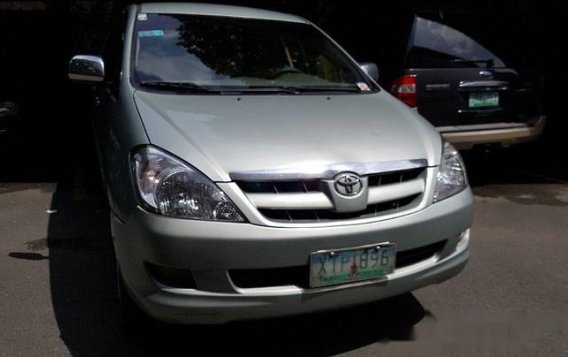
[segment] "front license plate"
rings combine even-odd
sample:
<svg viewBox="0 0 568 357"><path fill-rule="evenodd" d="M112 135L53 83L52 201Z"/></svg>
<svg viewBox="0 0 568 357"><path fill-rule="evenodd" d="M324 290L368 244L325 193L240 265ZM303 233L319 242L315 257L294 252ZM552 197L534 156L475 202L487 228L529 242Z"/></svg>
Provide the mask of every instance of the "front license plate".
<svg viewBox="0 0 568 357"><path fill-rule="evenodd" d="M469 108L480 108L495 107L499 106L499 92L482 92L480 93L469 93Z"/></svg>
<svg viewBox="0 0 568 357"><path fill-rule="evenodd" d="M396 245L391 243L382 244L355 248L336 250L323 251L312 253L310 257L310 288L342 284L359 281L377 279L393 272L395 268L396 252Z"/></svg>

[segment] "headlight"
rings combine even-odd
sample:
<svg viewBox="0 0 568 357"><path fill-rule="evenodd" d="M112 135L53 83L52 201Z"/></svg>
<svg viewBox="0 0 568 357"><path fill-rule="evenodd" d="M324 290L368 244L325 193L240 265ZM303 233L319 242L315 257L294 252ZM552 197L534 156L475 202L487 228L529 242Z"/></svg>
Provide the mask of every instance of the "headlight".
<svg viewBox="0 0 568 357"><path fill-rule="evenodd" d="M437 176L436 186L433 199L437 202L452 196L460 192L468 186L464 163L459 153L450 143L444 141L444 144L442 158Z"/></svg>
<svg viewBox="0 0 568 357"><path fill-rule="evenodd" d="M188 219L222 221L244 222L243 216L231 200L209 179L189 165L154 147L145 146L134 152L132 156L132 166L135 184L141 199L147 208L165 216Z"/></svg>

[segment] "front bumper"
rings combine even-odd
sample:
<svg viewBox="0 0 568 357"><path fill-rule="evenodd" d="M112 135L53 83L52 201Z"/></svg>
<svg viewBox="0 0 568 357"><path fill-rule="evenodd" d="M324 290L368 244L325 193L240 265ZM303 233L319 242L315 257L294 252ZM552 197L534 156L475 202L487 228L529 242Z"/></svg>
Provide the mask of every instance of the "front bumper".
<svg viewBox="0 0 568 357"><path fill-rule="evenodd" d="M297 314L365 303L393 296L448 279L463 269L469 256L468 243L472 216L473 200L472 191L468 189L460 194L430 206L418 212L393 219L372 223L312 228L278 228L244 224L194 221L167 218L138 210L124 223L112 218L112 230L116 253L127 288L138 305L150 315L161 320L184 323L222 323L230 321ZM294 285L239 289L230 279L229 270L290 267L308 264L310 253L321 250L354 247L385 242L396 242L399 253L445 240L447 241L442 251L429 258L412 265L397 269L384 280L355 283L337 287L306 289ZM191 270L196 285L195 289L182 289L165 286L156 282L145 269L145 263L181 269Z"/></svg>
<svg viewBox="0 0 568 357"><path fill-rule="evenodd" d="M455 147L459 150L469 150L478 145L492 144L506 147L517 144L534 140L540 136L545 128L546 117L542 116L533 125L508 123L483 125L469 125L449 127L438 127L436 128L443 136L447 140Z"/></svg>

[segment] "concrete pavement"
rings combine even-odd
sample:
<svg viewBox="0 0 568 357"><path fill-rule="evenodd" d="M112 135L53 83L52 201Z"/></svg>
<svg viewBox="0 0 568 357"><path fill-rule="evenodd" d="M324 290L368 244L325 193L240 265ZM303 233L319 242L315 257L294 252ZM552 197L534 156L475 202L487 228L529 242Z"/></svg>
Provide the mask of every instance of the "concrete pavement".
<svg viewBox="0 0 568 357"><path fill-rule="evenodd" d="M205 327L174 326L156 323L123 334L118 326L116 297L114 290L113 258L108 237L107 212L99 190L82 176L88 175L81 169L72 169L54 182L0 182L0 356L99 356L130 355L134 356L173 355L330 355L343 354L351 356L405 355L446 355L481 356L496 355L559 356L568 355L568 186L563 179L529 171L486 158L469 162L476 198L472 259L465 271L452 280L399 297L367 306L315 315Z"/></svg>

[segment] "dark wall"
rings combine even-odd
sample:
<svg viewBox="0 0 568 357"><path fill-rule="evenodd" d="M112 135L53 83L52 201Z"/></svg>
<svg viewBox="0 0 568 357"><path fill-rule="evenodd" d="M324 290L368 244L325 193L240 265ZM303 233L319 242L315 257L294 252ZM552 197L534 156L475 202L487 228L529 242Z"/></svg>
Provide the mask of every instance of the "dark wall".
<svg viewBox="0 0 568 357"><path fill-rule="evenodd" d="M404 44L396 25L403 20L405 10L416 9L435 11L448 8L465 13L492 13L501 18L503 22L490 26L485 23L479 23L478 32L490 40L495 33L506 33L507 41L499 40L492 49L504 56L517 67L530 71L539 77L544 95L543 102L550 118L548 132L549 140L558 140L568 133L568 121L564 120L563 99L565 77L563 51L568 50L568 31L564 29L568 14L568 4L562 1L511 0L499 1L479 0L475 2L442 0L424 1L409 0L365 1L342 0L324 1L288 0L249 0L231 1L215 0L211 2L234 4L273 9L305 16L326 30L358 60L378 62L383 73L388 73L389 69L396 65L396 59L384 54L385 49ZM0 10L0 30L3 35L3 53L0 57L0 96L22 97L28 108L38 108L33 104L38 101L48 101L43 105L50 107L55 102L59 102L71 94L63 92L55 94L49 89L56 85L67 87L65 72L68 60L72 54L81 52L94 53L99 52L110 19L124 8L130 1L95 1L47 0L45 9L36 11L12 11Z"/></svg>

